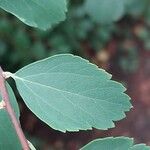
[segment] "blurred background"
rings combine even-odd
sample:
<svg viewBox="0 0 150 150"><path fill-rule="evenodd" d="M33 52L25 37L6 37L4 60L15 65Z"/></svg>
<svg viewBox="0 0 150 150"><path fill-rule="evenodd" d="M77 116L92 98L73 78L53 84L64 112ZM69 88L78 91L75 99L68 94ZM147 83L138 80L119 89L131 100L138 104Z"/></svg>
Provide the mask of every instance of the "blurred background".
<svg viewBox="0 0 150 150"><path fill-rule="evenodd" d="M117 127L106 131L102 131L94 129L91 131L81 131L77 133L63 133L53 130L35 116L25 105L16 90L15 90L20 108L21 114L21 125L28 138L39 150L76 150L78 149L93 139L101 137L114 136L127 136L135 138L136 143L145 143L150 145L150 0L132 0L127 3L125 7L125 13L120 17L118 21L105 24L99 23L88 14L84 11L89 7L86 3L86 0L70 0L68 5L69 9L66 20L53 28L46 31L42 31L25 25L16 18L0 9L0 63L4 70L14 72L26 65L37 60L61 53L70 53L75 54L87 59L96 64L100 67L103 68L113 75L113 79L122 83L127 87L127 94L131 97L134 108L129 112L127 114L127 118L115 123ZM99 16L99 12L97 12L97 17Z"/></svg>

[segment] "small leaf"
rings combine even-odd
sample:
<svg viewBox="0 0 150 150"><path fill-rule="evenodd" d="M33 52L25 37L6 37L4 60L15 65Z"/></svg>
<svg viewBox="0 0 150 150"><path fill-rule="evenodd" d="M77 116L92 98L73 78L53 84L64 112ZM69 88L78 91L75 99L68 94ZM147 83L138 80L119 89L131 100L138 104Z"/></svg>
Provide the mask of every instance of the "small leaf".
<svg viewBox="0 0 150 150"><path fill-rule="evenodd" d="M116 82L111 80L111 75L105 72L105 71L90 63L86 60L79 57L68 54L64 55L58 55L36 62L25 67L20 70L11 76L15 79L19 92L27 105L31 110L36 115L43 121L53 128L64 132L66 131L74 131L92 129L92 127L100 129L105 129L109 128L114 127L113 121L117 121L125 117L124 111L130 111L131 105L129 99L130 99L127 95L123 93L126 89L120 84Z"/></svg>
<svg viewBox="0 0 150 150"><path fill-rule="evenodd" d="M150 150L150 147L145 145L146 144L133 145L134 143L133 144L133 139L125 137L119 137L115 138L111 137L107 137L109 138L99 139L95 140L91 142L82 148L80 149L83 150Z"/></svg>
<svg viewBox="0 0 150 150"><path fill-rule="evenodd" d="M30 149L31 150L36 150L36 149L30 141L28 141L28 142Z"/></svg>
<svg viewBox="0 0 150 150"><path fill-rule="evenodd" d="M0 109L0 149L3 150L21 150L21 146L18 138L16 134L15 130L9 117L8 114L5 109ZM18 105L16 101L16 99L12 90L10 86L7 83L7 88L9 95L10 101L19 120L19 110ZM2 99L1 96L0 94L0 99Z"/></svg>
<svg viewBox="0 0 150 150"><path fill-rule="evenodd" d="M125 0L86 0L85 5L85 9L87 13L92 19L98 23L106 24L113 23L111 22L116 21L120 19L123 15L125 11Z"/></svg>
<svg viewBox="0 0 150 150"><path fill-rule="evenodd" d="M50 28L53 24L56 24L65 19L65 14L67 10L67 4L66 0L27 0L14 0L10 2L11 1L5 0L1 0L0 3L0 7L5 10L9 12L17 17L23 22L30 26L37 27L41 29L46 29Z"/></svg>

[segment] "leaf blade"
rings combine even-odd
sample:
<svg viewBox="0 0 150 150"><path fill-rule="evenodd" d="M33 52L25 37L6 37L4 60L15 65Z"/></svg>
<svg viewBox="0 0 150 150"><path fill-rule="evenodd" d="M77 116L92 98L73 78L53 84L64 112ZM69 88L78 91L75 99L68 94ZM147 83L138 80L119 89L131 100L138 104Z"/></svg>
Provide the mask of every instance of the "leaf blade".
<svg viewBox="0 0 150 150"><path fill-rule="evenodd" d="M44 1L36 0L37 1L31 0L25 0L27 1L21 0L15 0L10 3L8 0L1 0L0 3L0 7L10 13L14 15L21 20L21 21L30 26L37 27L44 30L49 28L53 25L58 23L59 22L64 20L65 18L65 14L67 10L67 4L66 0L56 0L58 1L52 0L42 0Z"/></svg>
<svg viewBox="0 0 150 150"><path fill-rule="evenodd" d="M86 0L85 3L85 9L87 13L92 19L98 23L104 24L108 24L118 20L122 17L125 12L125 0L110 0L112 1L108 0L100 0L102 1L96 0Z"/></svg>
<svg viewBox="0 0 150 150"><path fill-rule="evenodd" d="M150 150L150 147L145 145L145 144L134 145L133 139L132 138L124 137L115 137L117 138L111 137L107 137L109 138L104 138L95 140L89 143L82 148L80 149L83 150L99 150L97 149L102 150L111 150L109 149L114 150L120 149L123 150L139 150L137 149L144 150Z"/></svg>
<svg viewBox="0 0 150 150"><path fill-rule="evenodd" d="M20 150L22 148L18 138L16 134L15 130L11 122L7 112L5 109L0 109L0 149L11 150L9 149L16 150ZM18 105L15 98L14 94L11 88L8 83L6 84L10 100L11 103L13 107L15 112L18 119L19 121L19 117L20 115ZM1 100L1 96L0 94L0 98Z"/></svg>
<svg viewBox="0 0 150 150"><path fill-rule="evenodd" d="M21 69L12 76L15 79L19 92L27 105L38 117L49 125L53 128L64 132L67 131L74 131L91 129L94 127L100 129L105 129L109 128L114 127L113 121L119 120L125 117L124 111L130 111L131 105L128 99L130 99L124 92L126 89L120 84L114 81L110 80L111 75L105 72L105 71L90 63L86 60L76 56L67 54L65 55L57 55L53 57L36 62L25 67Z"/></svg>

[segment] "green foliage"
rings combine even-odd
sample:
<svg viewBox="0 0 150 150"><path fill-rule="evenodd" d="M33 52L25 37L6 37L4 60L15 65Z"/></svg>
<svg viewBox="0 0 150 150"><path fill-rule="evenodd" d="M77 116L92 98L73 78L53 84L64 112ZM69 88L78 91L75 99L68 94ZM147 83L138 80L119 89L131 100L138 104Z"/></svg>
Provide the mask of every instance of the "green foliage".
<svg viewBox="0 0 150 150"><path fill-rule="evenodd" d="M64 131L74 131L92 129L92 127L100 129L106 129L114 127L114 121L117 121L125 117L125 112L130 110L131 106L128 96L124 93L126 89L120 84L111 80L111 75L91 64L86 60L76 56L67 54L54 56L31 64L10 75L15 79L20 94L29 108L43 121L56 130ZM141 19L145 19L146 24L150 24L150 12L148 8L149 0L85 0L72 2L69 9L68 19L58 27L52 29L46 33L36 30L31 30L15 20L12 16L8 17L2 13L0 15L3 17L0 22L0 51L0 60L10 61L12 67L20 65L24 65L35 60L40 59L53 54L70 52L73 53L83 54L83 45L90 45L95 51L95 53L101 49L105 48L109 41L113 40L114 34L116 39L132 37L129 33L132 31L127 28L122 34L122 26L113 22L123 20L130 23L130 18ZM11 2L0 0L0 7L5 10L16 16L23 22L30 26L36 27L45 30L65 19L67 8L67 4L66 0L51 0L35 1L31 0L21 1L15 0ZM84 150L95 150L99 149L106 150L112 149L133 150L149 150L150 148L143 144L137 145L133 145L133 140L125 137L111 138L101 139L94 141L81 149ZM8 115L5 109L0 109L0 134L0 148L5 149L19 150L21 147ZM129 56L119 59L120 66L125 70L129 72L138 67L137 54L137 47L130 46L125 49ZM146 50L150 48L148 37L148 27L135 33L135 36L144 42ZM8 92L10 99L19 121L19 111L13 91L7 83ZM35 149L29 141L31 149ZM71 51L71 49L77 49L80 51Z"/></svg>
<svg viewBox="0 0 150 150"><path fill-rule="evenodd" d="M40 59L56 54L65 53L70 53L79 55L83 57L87 57L87 49L83 48L83 44L88 45L93 51L91 52L95 54L103 49L107 49L107 45L113 40L118 41L117 45L119 45L122 39L136 40L135 35L132 33L134 25L141 20L145 21L144 22L143 28L146 28L146 32L148 33L149 29L146 24L150 15L148 15L149 9L147 9L146 0L142 1L136 3L136 0L129 0L130 2L126 2L125 11L126 17L123 17L120 24L114 22L109 25L104 25L100 23L95 23L91 17L87 17L85 10L86 1L70 1L70 7L68 11L68 16L66 20L58 26L46 32L42 32L38 30L32 29L18 21L13 17L8 15L2 11L0 11L0 15L1 19L0 24L0 62L7 70L16 71L14 70L34 61ZM133 57L132 53L129 53L127 56L123 54L125 56L119 55L119 59L116 60L116 64L125 72L129 73L128 70L136 71L132 67L137 68L138 65L136 57ZM150 49L149 39L150 35L146 34L149 36L143 39L138 35L138 39L142 41L146 50ZM131 14L129 10L133 10L136 8L139 12L136 17L136 18ZM132 49L138 49L135 51L136 55L134 56L139 55L139 49L136 48L140 46L136 46ZM129 65L130 62L128 56L130 57L131 63L131 69L126 69ZM120 49L121 48L116 47L118 53L120 53ZM4 60L10 66L3 64ZM140 6L144 6L141 12L140 10ZM97 16L101 15L98 11ZM123 62L119 60L123 58ZM125 25L127 26L122 26L122 24ZM124 49L123 46L121 49ZM132 56L129 56L131 54Z"/></svg>
<svg viewBox="0 0 150 150"><path fill-rule="evenodd" d="M15 131L11 121L8 115L6 110L4 109L0 109L0 149L3 150L10 150L11 147L11 150L20 150L21 148L21 146ZM7 88L10 100L11 103L13 107L15 112L18 119L19 121L19 117L20 115L18 105L16 101L16 99L12 90L10 86L7 83ZM0 96L0 100L2 100L1 95Z"/></svg>
<svg viewBox="0 0 150 150"><path fill-rule="evenodd" d="M57 24L59 22L64 20L65 18L65 14L67 10L67 4L66 0L41 0L43 1L39 0L17 0L11 1L11 2L7 0L1 0L0 3L0 7L16 16L17 17L23 22L30 26L37 27L44 30L50 28L53 24Z"/></svg>
<svg viewBox="0 0 150 150"><path fill-rule="evenodd" d="M111 121L116 121L121 119L125 117L124 111L129 111L131 107L128 96L124 94L125 88L120 84L111 80L111 75L107 74L104 70L98 68L87 61L79 57L70 55L57 55L47 59L36 62L25 67L20 70L11 76L16 80L18 90L28 107L42 120L55 129L62 131L73 131L84 130L93 128L104 129L114 127L114 123Z"/></svg>
<svg viewBox="0 0 150 150"><path fill-rule="evenodd" d="M125 1L126 0L86 0L85 5L85 10L92 19L98 23L104 24L108 24L118 20L123 16L125 8L124 9Z"/></svg>
<svg viewBox="0 0 150 150"><path fill-rule="evenodd" d="M141 14L145 13L146 14L149 8L148 9L150 1L148 0L141 0L143 1L139 0L126 0L126 10L127 14L128 14L134 17L139 17Z"/></svg>
<svg viewBox="0 0 150 150"><path fill-rule="evenodd" d="M144 144L142 144L134 145L133 140L133 139L125 137L119 137L115 138L111 137L107 137L109 138L99 139L95 140L86 145L85 147L81 148L81 150L150 150L150 147L149 147Z"/></svg>

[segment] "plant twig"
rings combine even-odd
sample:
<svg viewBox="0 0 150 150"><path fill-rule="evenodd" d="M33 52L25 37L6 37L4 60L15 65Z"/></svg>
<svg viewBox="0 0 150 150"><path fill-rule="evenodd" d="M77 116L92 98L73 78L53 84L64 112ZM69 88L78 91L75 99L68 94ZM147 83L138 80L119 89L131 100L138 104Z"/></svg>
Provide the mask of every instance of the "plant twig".
<svg viewBox="0 0 150 150"><path fill-rule="evenodd" d="M3 75L3 71L1 67L0 68L0 90L2 98L5 104L5 108L8 113L12 123L15 129L21 144L22 145L22 149L25 150L30 150L28 143L22 130L20 124L17 119L14 111L10 103L9 97L5 82L5 79Z"/></svg>

